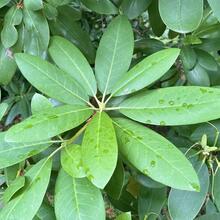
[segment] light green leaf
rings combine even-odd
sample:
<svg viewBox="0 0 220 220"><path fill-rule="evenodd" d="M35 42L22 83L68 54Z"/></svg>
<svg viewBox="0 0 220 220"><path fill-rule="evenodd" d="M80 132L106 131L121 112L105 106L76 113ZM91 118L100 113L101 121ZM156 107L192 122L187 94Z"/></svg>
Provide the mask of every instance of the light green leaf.
<svg viewBox="0 0 220 220"><path fill-rule="evenodd" d="M24 7L28 9L29 10L33 10L33 11L42 9L43 7L43 1L41 0L24 0Z"/></svg>
<svg viewBox="0 0 220 220"><path fill-rule="evenodd" d="M76 179L71 177L61 170L58 176L55 189L55 211L57 220L97 220L105 220L105 212L104 203L101 192L94 186L85 178Z"/></svg>
<svg viewBox="0 0 220 220"><path fill-rule="evenodd" d="M5 204L9 202L9 201L17 191L21 189L23 186L24 188L25 182L25 177L23 176L18 176L9 186L4 192L3 197L2 197Z"/></svg>
<svg viewBox="0 0 220 220"><path fill-rule="evenodd" d="M24 8L23 12L24 12L25 35L24 46L24 52L27 53L40 56L43 56L48 47L50 35L49 32L49 27L47 21L45 17L41 11L34 11L27 9L29 8Z"/></svg>
<svg viewBox="0 0 220 220"><path fill-rule="evenodd" d="M117 14L118 12L118 10L114 4L109 0L95 0L97 1L91 0L81 0L82 3L89 9L95 12L102 14Z"/></svg>
<svg viewBox="0 0 220 220"><path fill-rule="evenodd" d="M52 58L58 66L76 80L90 96L95 96L97 91L97 89L95 77L92 69L86 59L80 51L76 46L65 39L57 36L52 38L51 43L49 50L49 52Z"/></svg>
<svg viewBox="0 0 220 220"><path fill-rule="evenodd" d="M88 101L88 97L78 83L71 77L65 72L61 70L55 66L44 60L36 56L31 56L33 55L19 53L19 54L14 55L18 66L25 78L34 86L39 90L47 95L60 101L69 104L80 104L84 103Z"/></svg>
<svg viewBox="0 0 220 220"><path fill-rule="evenodd" d="M134 66L134 67L121 77L119 82L114 86L113 92L112 92L114 96L117 96L129 94L141 89L151 84L157 80L165 74L170 68L174 63L178 56L180 52L180 50L176 48L172 48L168 49L162 50L151 55L146 58L139 63Z"/></svg>
<svg viewBox="0 0 220 220"><path fill-rule="evenodd" d="M37 142L19 143L9 143L5 141L5 136L7 132L4 132L0 133L0 169L7 167L20 162L26 159L27 158L39 153L49 147L52 143L50 140L41 141Z"/></svg>
<svg viewBox="0 0 220 220"><path fill-rule="evenodd" d="M209 175L207 167L204 163L203 167L200 160L193 163L196 170L197 171L201 187L200 192L192 192L173 189L171 191L169 195L168 202L168 207L170 215L172 219L173 220L189 220L194 219L199 212L202 206L205 201L208 190L209 184ZM186 215L187 212L187 217Z"/></svg>
<svg viewBox="0 0 220 220"><path fill-rule="evenodd" d="M220 117L220 111L219 113L220 103L219 97L220 95L220 89L214 88L201 87L191 86L181 86L177 87L174 87L145 91L142 92L129 98L120 104L119 109L121 113L134 120L144 123L158 125L181 125L194 124L216 119Z"/></svg>
<svg viewBox="0 0 220 220"><path fill-rule="evenodd" d="M105 95L109 94L114 86L118 81L126 72L128 69L131 61L133 50L134 43L133 34L131 26L129 22L125 16L118 16L110 23L107 29L104 33L101 39L97 52L95 63L95 71L96 77L98 84L99 90Z"/></svg>
<svg viewBox="0 0 220 220"><path fill-rule="evenodd" d="M129 19L133 19L137 17L147 9L151 2L151 0L123 0L123 1L120 7L122 11Z"/></svg>
<svg viewBox="0 0 220 220"><path fill-rule="evenodd" d="M82 156L82 148L80 145L72 144L73 145L66 146L61 152L61 163L62 167L66 173L67 173L71 176L77 178L81 178L86 176L83 165Z"/></svg>
<svg viewBox="0 0 220 220"><path fill-rule="evenodd" d="M5 48L9 48L11 47L17 42L18 38L18 33L15 27L16 26L20 24L22 20L23 14L22 15L22 10L16 7L16 6L12 6L6 14L4 20L4 25L1 34L1 41Z"/></svg>
<svg viewBox="0 0 220 220"><path fill-rule="evenodd" d="M39 209L46 191L49 182L52 162L50 161L52 160L41 160L41 161L31 167L32 168L26 172L28 173L25 173L25 177L27 181L27 185L24 188L23 192L19 195L10 201L0 212L0 219L9 220L29 220L33 218ZM32 204L28 206L28 212L27 209L27 204Z"/></svg>
<svg viewBox="0 0 220 220"><path fill-rule="evenodd" d="M199 25L202 19L203 13L203 0L169 0L170 1L164 0L159 0L159 8L160 14L164 23L166 24L168 28L174 31L181 33L186 33L191 32L196 29Z"/></svg>
<svg viewBox="0 0 220 220"><path fill-rule="evenodd" d="M112 120L109 117L105 112L97 112L95 116L94 116L86 129L83 139L82 146L83 163L85 170L87 176L92 183L98 187L103 189L110 179L115 169L117 162L118 153L117 144L114 128L112 124Z"/></svg>
<svg viewBox="0 0 220 220"><path fill-rule="evenodd" d="M208 0L208 2L210 6L214 13L214 14L218 19L220 22L220 5L218 0Z"/></svg>
<svg viewBox="0 0 220 220"><path fill-rule="evenodd" d="M9 0L1 0L0 3L0 8L4 7L6 5L11 1Z"/></svg>
<svg viewBox="0 0 220 220"><path fill-rule="evenodd" d="M33 97L32 96L31 104L31 108L32 114L37 114L39 112L51 109L53 107L51 102L44 96L38 93L35 93Z"/></svg>
<svg viewBox="0 0 220 220"><path fill-rule="evenodd" d="M119 118L118 119L114 119L114 123L119 147L119 150L123 157L125 159L136 168L146 175L157 181L177 189L199 191L199 183L198 178L191 164L179 150L170 142L163 137L152 130L139 124L127 119Z"/></svg>
<svg viewBox="0 0 220 220"><path fill-rule="evenodd" d="M8 104L3 102L4 103L0 103L0 122L1 120L5 114L8 108Z"/></svg>
<svg viewBox="0 0 220 220"><path fill-rule="evenodd" d="M30 117L24 121L12 127L7 131L6 135L5 140L9 142L31 142L45 140L76 127L85 121L91 115L93 111L89 108L80 106L65 105L61 106L51 109L50 111L46 110L34 115Z"/></svg>
<svg viewBox="0 0 220 220"><path fill-rule="evenodd" d="M138 200L138 211L140 219L146 219L144 218L151 220L156 220L160 214L161 210L167 199L167 188L155 189L146 188L142 186L140 190L140 194Z"/></svg>
<svg viewBox="0 0 220 220"><path fill-rule="evenodd" d="M125 212L127 213L123 213L118 216L117 216L116 220L132 220L131 213L129 212Z"/></svg>

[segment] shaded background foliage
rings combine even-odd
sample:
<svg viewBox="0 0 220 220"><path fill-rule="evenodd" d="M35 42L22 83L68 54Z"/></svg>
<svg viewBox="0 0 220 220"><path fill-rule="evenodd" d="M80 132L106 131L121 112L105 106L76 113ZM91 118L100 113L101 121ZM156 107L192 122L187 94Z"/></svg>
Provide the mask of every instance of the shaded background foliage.
<svg viewBox="0 0 220 220"><path fill-rule="evenodd" d="M159 80L149 88L163 88L172 86L191 85L213 87L218 87L220 83L219 51L220 47L220 5L218 1L212 0L207 1L175 0L149 0L105 0L101 1L85 0L49 0L45 1L39 0L28 0L20 1L0 0L0 28L1 32L0 53L1 117L0 130L4 131L14 124L26 118L31 115L31 99L38 91L25 80L17 68L13 55L18 52L23 52L39 56L44 59L51 60L47 51L51 36L59 35L67 39L77 46L85 56L91 65L94 66L95 54L101 37L107 26L117 14L125 14L131 22L135 38L135 46L131 67L147 56L165 48L176 47L181 48L181 53L174 66ZM170 193L167 187L134 170L126 168L124 181L119 199L107 195L118 195L118 189L106 188L105 198L106 206L106 214L108 219L114 219L122 212L130 212L134 219L194 219L197 215L199 219L220 219L220 202L219 189L220 173L216 168L220 165L216 162L219 156L216 150L213 154L209 152L207 166L203 166L199 176L202 188L200 193L183 191L172 189ZM206 150L206 145L220 144L217 134L220 127L220 120L214 120L211 125L206 123L195 125L172 127L149 126L163 135L183 151L198 142L202 145L195 148L195 153ZM55 144L46 150L18 164L2 169L0 178L1 192L1 199L6 199L2 196L6 189L13 181L21 173L28 164L34 164L56 148ZM44 201L34 219L55 219L53 208L54 185L60 165L58 154L53 161L53 171ZM118 219L131 219L128 213L118 217ZM24 184L22 177L17 186L21 188ZM58 104L56 100L50 99L54 106ZM118 164L116 168L120 171L122 164ZM201 166L192 161L195 168ZM207 134L207 143L205 138L204 134ZM120 174L116 178L122 178ZM184 214L188 212L188 218ZM182 4L181 9L177 7Z"/></svg>

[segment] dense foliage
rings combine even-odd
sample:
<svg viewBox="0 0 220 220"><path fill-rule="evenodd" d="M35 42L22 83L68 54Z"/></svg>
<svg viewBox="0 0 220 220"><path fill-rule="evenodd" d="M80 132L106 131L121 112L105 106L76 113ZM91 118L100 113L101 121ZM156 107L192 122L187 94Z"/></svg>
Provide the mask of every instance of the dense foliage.
<svg viewBox="0 0 220 220"><path fill-rule="evenodd" d="M1 121L0 126L0 220L103 220L107 219L128 220L154 220L158 219L171 220L220 220L220 157L219 153L220 107L220 60L219 56L220 44L220 5L218 0L44 0L0 0L0 29L1 33L0 50L0 117Z"/></svg>

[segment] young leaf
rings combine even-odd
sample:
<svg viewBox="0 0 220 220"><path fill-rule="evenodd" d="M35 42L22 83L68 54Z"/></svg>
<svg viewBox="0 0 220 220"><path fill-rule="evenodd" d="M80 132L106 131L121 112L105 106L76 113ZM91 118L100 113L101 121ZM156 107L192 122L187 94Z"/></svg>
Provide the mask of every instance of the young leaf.
<svg viewBox="0 0 220 220"><path fill-rule="evenodd" d="M158 125L181 125L194 124L216 119L220 117L220 111L219 113L220 104L219 97L220 93L220 89L214 88L201 87L187 86L180 86L178 87L174 87L158 89L154 90L144 91L127 99L119 105L119 109L121 113L134 120L144 123Z"/></svg>
<svg viewBox="0 0 220 220"><path fill-rule="evenodd" d="M23 187L24 187L25 183L25 177L23 176L18 176L9 186L5 191L2 198L3 198L4 204L8 203L9 201L15 193Z"/></svg>
<svg viewBox="0 0 220 220"><path fill-rule="evenodd" d="M104 203L101 192L94 186L85 178L75 179L68 175L62 170L60 170L57 180L55 190L55 211L57 220L97 220L105 220L105 212Z"/></svg>
<svg viewBox="0 0 220 220"><path fill-rule="evenodd" d="M24 188L23 192L21 194L14 198L1 209L0 214L0 219L9 220L13 219L20 220L29 220L33 218L39 209L46 191L49 182L51 170L52 162L51 160L46 160L44 159L39 162L35 165L30 168L25 175L26 181L27 179L27 184ZM28 206L28 212L27 209L27 204L32 204Z"/></svg>
<svg viewBox="0 0 220 220"><path fill-rule="evenodd" d="M114 119L114 123L120 152L125 159L136 168L146 175L157 181L177 189L199 191L199 183L198 178L192 166L188 160L184 156L174 145L163 137L152 130L127 119L119 118Z"/></svg>
<svg viewBox="0 0 220 220"><path fill-rule="evenodd" d="M104 33L101 39L97 52L95 63L95 71L96 77L98 84L99 89L105 96L111 92L113 87L121 77L125 74L129 67L131 61L133 50L134 43L133 34L131 26L129 22L125 16L118 16L111 22L107 29Z"/></svg>
<svg viewBox="0 0 220 220"><path fill-rule="evenodd" d="M87 176L92 183L98 187L103 189L110 179L115 169L117 162L118 153L117 144L114 128L112 124L112 120L109 117L105 112L97 112L95 116L94 116L86 129L83 139L82 146L82 152L83 158L82 156L83 163L85 170Z"/></svg>
<svg viewBox="0 0 220 220"><path fill-rule="evenodd" d="M132 220L131 213L129 212L125 212L127 213L123 213L118 216L117 216L116 220Z"/></svg>
<svg viewBox="0 0 220 220"><path fill-rule="evenodd" d="M161 211L161 210L167 199L166 197L167 192L167 188L155 189L146 188L142 186L140 190L140 194L138 200L138 212L140 219L144 219L146 218L152 220L156 220L158 217Z"/></svg>
<svg viewBox="0 0 220 220"><path fill-rule="evenodd" d="M51 43L49 48L49 52L52 58L59 67L75 79L83 88L87 93L87 94L91 96L95 96L97 91L96 82L94 74L92 69L86 59L77 47L73 44L61 37L56 36L52 38Z"/></svg>
<svg viewBox="0 0 220 220"><path fill-rule="evenodd" d="M80 106L65 105L63 106L57 107L50 110L43 111L30 117L24 121L12 127L7 131L6 135L5 140L9 142L19 142L17 143L26 142L31 142L49 139L59 134L69 130L76 127L82 123L91 115L93 111L89 108L84 107Z"/></svg>
<svg viewBox="0 0 220 220"><path fill-rule="evenodd" d="M196 0L198 1L190 0L159 0L159 8L160 14L164 23L166 24L168 28L174 31L182 33L186 33L191 32L196 29L199 25L202 19L203 13L203 0Z"/></svg>
<svg viewBox="0 0 220 220"><path fill-rule="evenodd" d="M72 144L73 145L66 146L61 152L61 163L62 167L66 173L75 178L81 178L86 176L83 165L82 156L82 148L80 145Z"/></svg>
<svg viewBox="0 0 220 220"><path fill-rule="evenodd" d="M0 103L0 122L1 120L5 114L8 108L8 104L3 102L4 103Z"/></svg>
<svg viewBox="0 0 220 220"><path fill-rule="evenodd" d="M194 219L199 212L206 198L207 192L208 192L209 182L209 175L207 167L205 164L201 167L201 161L197 161L193 163L196 171L197 171L200 183L201 189L200 187L200 192L192 192L173 189L171 191L169 195L168 202L168 206L170 215L172 219L173 220L185 220L186 218L186 212L187 214L187 219Z"/></svg>
<svg viewBox="0 0 220 220"><path fill-rule="evenodd" d="M61 70L54 65L50 64L49 62L45 61L38 57L27 54L20 54L15 54L16 61L20 70L26 79L34 86L39 90L47 95L60 101L69 104L80 104L84 103L88 101L88 97L83 90L79 84L71 77L65 72Z"/></svg>
<svg viewBox="0 0 220 220"><path fill-rule="evenodd" d="M92 0L81 0L81 1L85 6L91 10L101 14L116 14L118 13L118 9L116 7L111 1L111 0L94 1Z"/></svg>
<svg viewBox="0 0 220 220"><path fill-rule="evenodd" d="M1 134L0 132L0 169L5 168L3 167L8 167L12 165L20 162L26 159L27 158L39 153L44 150L46 149L52 144L50 140L36 142L30 143L32 142L24 143L9 143L5 141L5 138L6 132L2 132Z"/></svg>
<svg viewBox="0 0 220 220"><path fill-rule="evenodd" d="M6 14L4 20L4 25L1 34L1 41L5 48L9 48L11 47L17 42L18 38L18 33L15 27L16 26L20 24L22 20L23 14L22 15L22 10L16 7L16 6L12 6Z"/></svg>
<svg viewBox="0 0 220 220"><path fill-rule="evenodd" d="M141 89L151 84L157 80L165 74L170 68L173 64L177 58L180 52L180 50L176 48L172 48L163 50L157 52L152 55L149 56L136 65L130 70L120 78L120 80L114 87L113 92L112 92L114 96L117 96L129 94Z"/></svg>

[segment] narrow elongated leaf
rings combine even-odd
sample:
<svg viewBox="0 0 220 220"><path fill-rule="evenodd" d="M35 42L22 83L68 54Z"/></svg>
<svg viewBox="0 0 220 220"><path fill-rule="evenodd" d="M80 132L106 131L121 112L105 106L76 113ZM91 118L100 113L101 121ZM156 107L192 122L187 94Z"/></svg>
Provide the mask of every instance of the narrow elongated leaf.
<svg viewBox="0 0 220 220"><path fill-rule="evenodd" d="M202 19L203 13L203 0L196 0L198 1L190 0L168 0L170 1L163 0L159 0L159 9L162 19L169 29L170 29L177 32L184 33L192 32L194 30L198 27Z"/></svg>
<svg viewBox="0 0 220 220"><path fill-rule="evenodd" d="M63 106L57 107L49 111L47 110L34 115L22 122L14 126L7 131L5 139L9 142L31 142L45 140L76 127L82 123L92 114L92 110L88 108L80 106L75 106L65 105Z"/></svg>
<svg viewBox="0 0 220 220"><path fill-rule="evenodd" d="M24 187L25 183L25 177L23 176L18 176L9 186L5 191L3 195L3 200L5 204L9 202L9 201L15 193L23 187Z"/></svg>
<svg viewBox="0 0 220 220"><path fill-rule="evenodd" d="M199 190L199 183L198 178L192 166L188 160L184 156L175 146L163 137L152 130L139 124L126 119L118 118L114 119L114 123L116 131L119 148L119 150L122 155L126 160L143 173L148 176L157 181L177 189L188 190Z"/></svg>
<svg viewBox="0 0 220 220"><path fill-rule="evenodd" d="M110 179L113 173L117 163L118 151L116 138L114 128L112 124L112 121L106 113L102 112L97 112L88 126L84 134L82 146L83 164L85 168L86 175L93 184L100 188L104 188Z"/></svg>
<svg viewBox="0 0 220 220"><path fill-rule="evenodd" d="M168 204L169 212L172 219L173 220L189 220L194 219L199 212L206 198L207 192L208 192L209 182L209 175L207 167L205 164L201 167L201 161L196 161L196 163L194 163L195 168L198 174L199 179L201 188L200 187L200 192L192 192L173 189L171 191L169 195Z"/></svg>
<svg viewBox="0 0 220 220"><path fill-rule="evenodd" d="M162 50L149 56L136 65L130 70L120 78L120 80L114 87L113 92L114 96L117 96L129 94L141 89L151 84L157 80L165 74L170 68L174 63L178 56L180 52L180 50L176 48L172 48L168 49Z"/></svg>
<svg viewBox="0 0 220 220"><path fill-rule="evenodd" d="M77 178L81 178L86 176L83 165L82 156L82 148L80 145L72 144L74 145L67 146L62 150L61 155L61 161L62 167L66 173L67 173L71 176Z"/></svg>
<svg viewBox="0 0 220 220"><path fill-rule="evenodd" d="M141 187L140 191L140 195L138 199L138 211L140 219L145 219L154 220L158 219L159 213L160 215L161 210L167 199L166 197L167 195L167 189L165 188L157 189L153 189L142 187Z"/></svg>
<svg viewBox="0 0 220 220"><path fill-rule="evenodd" d="M218 19L220 22L220 5L218 0L208 0L208 2L210 6L214 13L214 14Z"/></svg>
<svg viewBox="0 0 220 220"><path fill-rule="evenodd" d="M29 220L33 218L39 209L46 191L49 182L52 162L51 160L42 160L39 162L30 169L25 175L26 181L27 179L27 184L25 187L23 192L19 195L10 201L0 212L0 219L9 220L15 219L18 220ZM27 204L31 204L28 208L28 213L27 210Z"/></svg>
<svg viewBox="0 0 220 220"><path fill-rule="evenodd" d="M150 5L151 1L152 0L123 0L123 1L120 7L124 14L128 16L129 19L133 19L137 17L146 10L149 5Z"/></svg>
<svg viewBox="0 0 220 220"><path fill-rule="evenodd" d="M16 28L15 27L15 26L20 24L22 20L23 14L22 15L22 10L15 6L12 6L6 14L4 20L4 25L1 34L1 41L5 48L9 48L11 47L17 42L18 38L18 33Z"/></svg>
<svg viewBox="0 0 220 220"><path fill-rule="evenodd" d="M85 6L91 10L101 14L117 14L118 12L118 10L114 4L109 0L103 0L99 1L101 0L96 1L90 0L81 0L81 1Z"/></svg>
<svg viewBox="0 0 220 220"><path fill-rule="evenodd" d="M55 211L57 220L97 220L105 220L105 213L104 202L100 191L94 186L85 178L76 179L71 177L61 170L58 176L55 189Z"/></svg>
<svg viewBox="0 0 220 220"><path fill-rule="evenodd" d="M97 91L96 82L93 71L86 59L83 55L78 48L68 41L61 37L56 36L52 38L51 44L49 50L49 52L52 58L59 67L66 72L76 80L90 96L95 96Z"/></svg>
<svg viewBox="0 0 220 220"><path fill-rule="evenodd" d="M71 77L65 72L59 69L54 65L50 64L49 62L45 61L38 57L27 54L20 54L22 53L14 55L19 68L26 79L39 90L53 98L65 103L70 104L80 104L84 103L88 101L88 97L79 84Z"/></svg>
<svg viewBox="0 0 220 220"><path fill-rule="evenodd" d="M0 103L0 122L6 112L8 108L8 104L6 103Z"/></svg>
<svg viewBox="0 0 220 220"><path fill-rule="evenodd" d="M43 56L48 46L49 42L49 36L50 38L49 31L49 27L46 19L44 15L41 11L34 11L27 9L29 8L24 8L23 12L24 14L25 33L24 48L24 52L27 53L40 56Z"/></svg>
<svg viewBox="0 0 220 220"><path fill-rule="evenodd" d="M149 124L162 125L179 125L194 124L207 121L216 119L220 117L220 111L219 113L220 104L219 97L220 93L220 89L214 88L201 87L187 86L183 87L173 87L153 90L149 91L145 91L134 96L126 100L120 104L119 108L120 112L128 117L133 119L137 121Z"/></svg>
<svg viewBox="0 0 220 220"><path fill-rule="evenodd" d="M2 132L1 134L0 132L0 169L5 168L3 167L8 167L12 165L20 162L26 159L27 158L39 153L47 148L52 144L50 140L36 142L20 143L9 143L5 141L5 138L6 132Z"/></svg>
<svg viewBox="0 0 220 220"><path fill-rule="evenodd" d="M121 76L125 74L129 67L131 61L133 50L134 43L132 30L131 26L129 22L125 16L118 16L111 22L107 29L104 33L101 39L97 52L95 63L95 71L96 77L98 84L99 90L105 95L109 94L112 90L113 86L117 83Z"/></svg>

